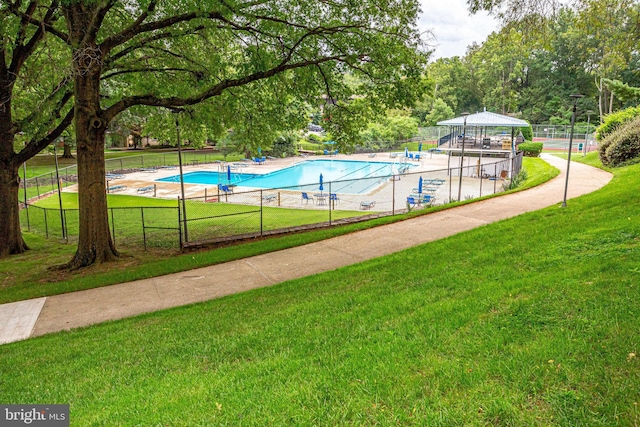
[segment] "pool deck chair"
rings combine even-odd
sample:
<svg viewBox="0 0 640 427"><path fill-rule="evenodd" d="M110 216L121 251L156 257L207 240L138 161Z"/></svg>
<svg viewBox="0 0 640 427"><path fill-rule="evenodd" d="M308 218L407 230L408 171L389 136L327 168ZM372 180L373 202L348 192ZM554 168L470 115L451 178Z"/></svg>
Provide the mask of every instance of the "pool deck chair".
<svg viewBox="0 0 640 427"><path fill-rule="evenodd" d="M140 194L141 194L154 191L155 189L155 185L150 185L152 186L148 186L142 187L137 189L137 193Z"/></svg>
<svg viewBox="0 0 640 427"><path fill-rule="evenodd" d="M423 204L430 206L434 204L435 202L435 196L431 195L423 195L421 200L419 201Z"/></svg>
<svg viewBox="0 0 640 427"><path fill-rule="evenodd" d="M416 198L412 196L408 196L410 197L407 197L407 207L410 208L411 208L417 205L418 204Z"/></svg>
<svg viewBox="0 0 640 427"><path fill-rule="evenodd" d="M225 193L233 193L233 188L226 185L220 185L220 190Z"/></svg>
<svg viewBox="0 0 640 427"><path fill-rule="evenodd" d="M309 196L306 192L302 192L301 195L301 202L306 200L307 204L308 204L309 201L312 201L314 204L315 202L315 201L313 197Z"/></svg>
<svg viewBox="0 0 640 427"><path fill-rule="evenodd" d="M109 193L126 190L127 187L124 185L114 185L116 186L111 186L107 188L107 192Z"/></svg>
<svg viewBox="0 0 640 427"><path fill-rule="evenodd" d="M127 176L123 174L106 174L105 177L108 180L123 179Z"/></svg>
<svg viewBox="0 0 640 427"><path fill-rule="evenodd" d="M375 201L362 201L360 204L360 208L363 210L368 210L372 209L375 205Z"/></svg>
<svg viewBox="0 0 640 427"><path fill-rule="evenodd" d="M339 203L339 198L338 198L336 193L331 193L330 196L329 201L335 205L335 203Z"/></svg>
<svg viewBox="0 0 640 427"><path fill-rule="evenodd" d="M278 195L276 194L271 194L267 195L263 195L262 198L263 202L267 204L271 203L272 201L277 200Z"/></svg>
<svg viewBox="0 0 640 427"><path fill-rule="evenodd" d="M140 170L141 172L156 173L157 171L157 169L155 168L141 168Z"/></svg>

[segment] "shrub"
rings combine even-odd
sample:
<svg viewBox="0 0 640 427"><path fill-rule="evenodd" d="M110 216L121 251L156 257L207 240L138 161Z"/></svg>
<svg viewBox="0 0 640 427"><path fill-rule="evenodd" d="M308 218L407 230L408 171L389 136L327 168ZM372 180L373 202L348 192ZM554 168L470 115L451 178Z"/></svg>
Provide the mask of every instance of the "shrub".
<svg viewBox="0 0 640 427"><path fill-rule="evenodd" d="M533 142L528 141L518 145L519 150L522 150L524 155L530 157L538 157L542 151L543 147L543 143L539 142Z"/></svg>
<svg viewBox="0 0 640 427"><path fill-rule="evenodd" d="M602 163L608 166L621 166L635 159L640 158L640 116L637 116L634 120L628 121L619 127L602 141L599 148L600 150L600 156ZM607 148L602 152L601 147L603 146Z"/></svg>
<svg viewBox="0 0 640 427"><path fill-rule="evenodd" d="M596 141L602 141L619 126L640 115L640 106L638 107L632 107L609 114L605 117L603 123L596 128Z"/></svg>

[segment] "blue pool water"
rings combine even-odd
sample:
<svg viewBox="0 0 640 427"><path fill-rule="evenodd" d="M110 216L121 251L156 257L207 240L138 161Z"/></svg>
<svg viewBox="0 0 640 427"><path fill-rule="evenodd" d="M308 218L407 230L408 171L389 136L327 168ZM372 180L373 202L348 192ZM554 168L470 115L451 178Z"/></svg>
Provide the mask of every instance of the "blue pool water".
<svg viewBox="0 0 640 427"><path fill-rule="evenodd" d="M359 194L367 192L379 185L405 165L389 162L370 162L343 160L308 160L284 169L265 174L231 173L231 180L229 181L226 172L193 172L182 175L185 183L211 185L224 184L222 185L233 184L237 186L262 189L289 188L293 190L312 191L318 190L319 176L323 174L324 191L328 192L350 194ZM179 182L179 175L159 179L157 181L170 182Z"/></svg>

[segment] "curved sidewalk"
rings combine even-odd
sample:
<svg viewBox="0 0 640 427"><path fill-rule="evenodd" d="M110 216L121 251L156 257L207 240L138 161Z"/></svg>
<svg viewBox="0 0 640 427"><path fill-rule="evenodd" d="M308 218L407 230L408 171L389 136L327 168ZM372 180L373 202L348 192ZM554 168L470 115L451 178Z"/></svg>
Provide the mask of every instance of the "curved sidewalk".
<svg viewBox="0 0 640 427"><path fill-rule="evenodd" d="M403 250L493 222L561 203L564 193L566 161L550 155L542 155L545 160L562 171L556 178L535 188L466 205L407 220L289 249L179 273L104 287L15 303L0 305L0 344L140 314L212 299L334 269ZM596 190L607 184L612 177L610 173L588 166L573 162L570 171L568 198L573 198ZM414 233L416 229L429 229L430 233Z"/></svg>

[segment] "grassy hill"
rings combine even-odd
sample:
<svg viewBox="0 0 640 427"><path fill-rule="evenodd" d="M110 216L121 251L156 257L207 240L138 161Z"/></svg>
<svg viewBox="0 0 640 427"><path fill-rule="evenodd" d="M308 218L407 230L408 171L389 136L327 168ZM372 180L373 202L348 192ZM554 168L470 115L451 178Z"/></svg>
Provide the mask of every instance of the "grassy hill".
<svg viewBox="0 0 640 427"><path fill-rule="evenodd" d="M71 425L174 425L286 425L547 426L635 426L640 424L640 338L638 330L640 307L640 164L613 171L616 177L603 189L570 202L566 209L551 207L357 265L221 299L87 328L0 346L0 401L14 403L71 403Z"/></svg>

